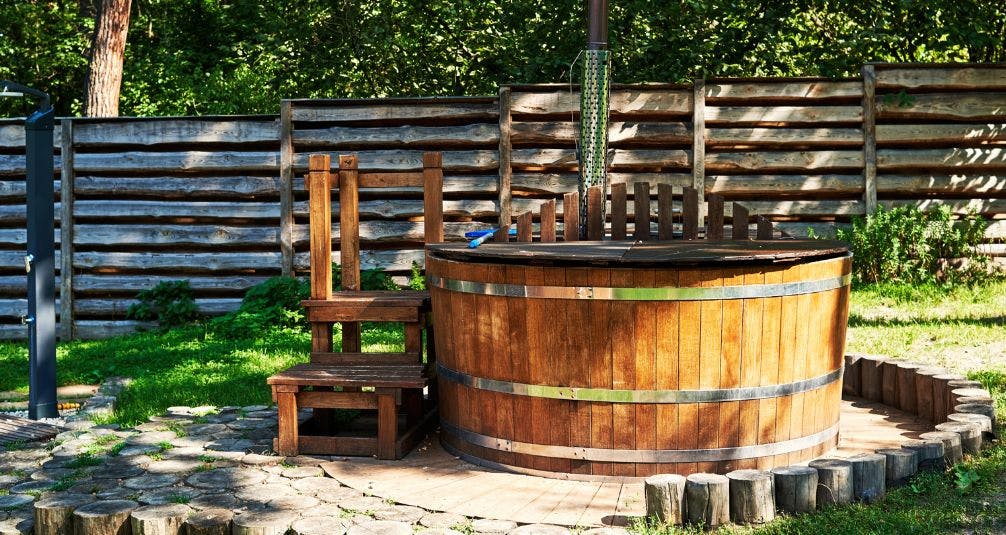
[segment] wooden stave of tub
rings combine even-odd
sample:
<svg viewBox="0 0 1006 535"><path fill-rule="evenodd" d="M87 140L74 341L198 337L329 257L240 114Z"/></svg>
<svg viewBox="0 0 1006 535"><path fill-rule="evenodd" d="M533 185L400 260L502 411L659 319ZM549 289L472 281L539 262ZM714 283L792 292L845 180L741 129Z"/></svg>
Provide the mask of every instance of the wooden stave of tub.
<svg viewBox="0 0 1006 535"><path fill-rule="evenodd" d="M460 262L429 254L426 274L432 280L462 280L492 284L628 288L769 285L840 279L842 284L829 290L793 295L709 301L625 301L590 299L530 299L456 291L430 284L438 365L442 444L449 450L467 460L490 467L556 478L601 480L669 473L727 472L745 468L770 469L816 458L837 446L851 258L847 255L812 261L777 264L660 268L537 266L508 263ZM521 395L464 385L475 377L506 383L626 390L688 390L729 389L828 380L823 384L792 395L736 401L693 403L606 403ZM595 459L606 450L676 451L770 445L780 442L802 446L792 451L731 459L665 462L616 462ZM583 338L566 337L554 327L561 312L569 325L583 325ZM524 453L539 446L560 446L562 457ZM656 335L673 325L677 326L677 345ZM658 370L653 361L657 354L677 356ZM725 356L719 370L702 364L720 361L721 348ZM576 354L586 355L587 366L577 366ZM741 332L719 328L740 322ZM761 325L757 336L747 336L753 325ZM549 347L565 347L568 351L547 351ZM547 328L528 329L533 323Z"/></svg>

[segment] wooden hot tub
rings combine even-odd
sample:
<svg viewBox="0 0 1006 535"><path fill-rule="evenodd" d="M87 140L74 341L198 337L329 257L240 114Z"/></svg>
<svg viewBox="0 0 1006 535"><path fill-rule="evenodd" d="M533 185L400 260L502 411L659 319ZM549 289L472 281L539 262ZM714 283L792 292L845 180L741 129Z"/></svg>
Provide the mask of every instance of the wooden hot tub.
<svg viewBox="0 0 1006 535"><path fill-rule="evenodd" d="M821 455L837 444L851 257L841 242L814 240L782 241L604 242L485 244L474 250L461 245L435 245L428 248L427 272L434 314L443 444L455 454L482 465L553 477L601 479L605 476L645 476L657 473L723 472L739 468L767 468L794 463Z"/></svg>

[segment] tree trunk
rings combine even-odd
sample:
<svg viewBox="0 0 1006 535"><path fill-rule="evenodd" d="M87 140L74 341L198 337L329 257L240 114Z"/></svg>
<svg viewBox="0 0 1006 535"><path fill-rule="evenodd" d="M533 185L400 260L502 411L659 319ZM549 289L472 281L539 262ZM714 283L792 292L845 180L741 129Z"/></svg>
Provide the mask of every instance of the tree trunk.
<svg viewBox="0 0 1006 535"><path fill-rule="evenodd" d="M119 95L122 80L123 62L129 22L131 0L101 0L96 18L94 38L92 44L90 62L85 82L84 115L90 117L109 117L118 116Z"/></svg>

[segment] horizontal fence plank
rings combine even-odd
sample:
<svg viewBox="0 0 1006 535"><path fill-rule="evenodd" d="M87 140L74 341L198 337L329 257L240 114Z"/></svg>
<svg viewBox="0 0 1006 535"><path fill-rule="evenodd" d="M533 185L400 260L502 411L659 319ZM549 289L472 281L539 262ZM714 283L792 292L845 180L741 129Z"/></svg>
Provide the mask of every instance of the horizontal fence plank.
<svg viewBox="0 0 1006 535"><path fill-rule="evenodd" d="M826 148L860 147L863 143L863 131L859 128L706 128L706 149L729 147L785 148L789 146L818 146Z"/></svg>
<svg viewBox="0 0 1006 535"><path fill-rule="evenodd" d="M682 117L691 115L692 95L690 90L664 90L657 92L649 92L636 89L611 89L609 97L610 113L614 116L627 116L636 115ZM579 92L560 91L543 93L513 91L511 95L511 113L515 115L547 115L579 113L580 99Z"/></svg>
<svg viewBox="0 0 1006 535"><path fill-rule="evenodd" d="M714 105L718 100L731 99L742 99L746 101L803 102L810 100L818 100L862 98L862 83L857 81L842 82L824 81L794 81L783 83L761 82L735 82L717 83L707 82L705 86L705 97L708 104Z"/></svg>
<svg viewBox="0 0 1006 535"><path fill-rule="evenodd" d="M498 117L498 107L495 100L487 100L483 102L460 103L447 101L438 103L429 101L413 104L332 105L315 107L296 101L292 102L292 118L294 122L314 122L409 121L437 119L446 119L476 121L496 121Z"/></svg>
<svg viewBox="0 0 1006 535"><path fill-rule="evenodd" d="M360 170L377 171L387 171L418 170L422 169L422 161L423 151L407 150L358 151L359 165ZM443 153L443 168L445 172L466 172L489 171L498 169L498 152L493 150L471 150L467 151L448 151ZM299 153L294 155L294 172L301 173L306 171L310 154L304 153ZM333 162L337 162L340 154L336 152L328 152ZM326 152L311 152L322 154Z"/></svg>
<svg viewBox="0 0 1006 535"><path fill-rule="evenodd" d="M378 269L395 272L406 272L411 270L413 263L424 266L424 259L425 255L423 249L405 250L365 250L360 250L360 261L361 269ZM297 252L294 257L294 266L297 271L305 273L310 269L310 252ZM333 260L338 262L338 254L333 253Z"/></svg>
<svg viewBox="0 0 1006 535"><path fill-rule="evenodd" d="M359 217L364 218L406 219L423 216L423 201L419 199L377 199L359 201ZM498 202L491 200L467 200L443 200L443 214L448 217L468 217L489 218L498 214ZM309 214L307 201L299 201L294 203L293 213L299 217L305 217ZM338 213L340 203L332 202L332 213Z"/></svg>
<svg viewBox="0 0 1006 535"><path fill-rule="evenodd" d="M25 132L23 119L21 120L0 120L0 150L23 150L26 144ZM60 146L61 134L61 123L57 120L54 125L53 137L54 143L54 148L58 151Z"/></svg>
<svg viewBox="0 0 1006 535"><path fill-rule="evenodd" d="M0 269L11 271L21 274L24 274L24 259L26 251L22 250L0 250ZM54 255L54 266L58 269L61 264L61 252L56 248Z"/></svg>
<svg viewBox="0 0 1006 535"><path fill-rule="evenodd" d="M0 205L0 223L7 224L18 224L25 225L27 216L27 206L24 204L13 204L11 205ZM57 202L54 207L54 222L59 221L61 204Z"/></svg>
<svg viewBox="0 0 1006 535"><path fill-rule="evenodd" d="M147 225L139 224L125 225L75 224L74 246L121 245L142 247L146 245L172 245L180 247L191 246L265 247L272 245L278 246L279 229L278 225L266 227L243 227L212 225Z"/></svg>
<svg viewBox="0 0 1006 535"><path fill-rule="evenodd" d="M863 165L863 156L860 151L820 150L818 151L755 152L721 153L707 153L705 163L707 174L738 172L753 172L790 171L797 173L814 170L823 171L831 169L861 169Z"/></svg>
<svg viewBox="0 0 1006 535"><path fill-rule="evenodd" d="M131 177L108 177L79 175L75 178L74 189L77 196L148 197L163 199L184 199L232 197L238 199L252 199L262 197L279 197L280 181L278 177L205 177L191 178L164 176L135 178Z"/></svg>
<svg viewBox="0 0 1006 535"><path fill-rule="evenodd" d="M677 150L615 149L614 156L609 167L610 171L617 171L629 169L688 169L691 164L691 151ZM511 164L514 170L555 170L562 169L570 171L576 170L578 166L575 149L514 149L512 153Z"/></svg>
<svg viewBox="0 0 1006 535"><path fill-rule="evenodd" d="M4 180L0 181L0 200L9 203L19 201L26 202L27 182L23 180ZM61 186L61 180L54 180L54 190L58 196Z"/></svg>
<svg viewBox="0 0 1006 535"><path fill-rule="evenodd" d="M574 173L516 173L512 176L511 183L512 189L517 192L557 196L577 190L579 177ZM610 183L625 183L629 185L628 190L631 198L632 189L631 185L637 182L650 182L650 193L656 195L658 184L665 183L675 186L692 185L692 175L681 173L631 173L609 172L608 177Z"/></svg>
<svg viewBox="0 0 1006 535"><path fill-rule="evenodd" d="M262 171L274 171L278 173L279 157L278 152L266 151L194 151L172 152L130 151L115 153L77 153L74 157L74 169L78 173L125 172L167 173L218 172L234 173Z"/></svg>
<svg viewBox="0 0 1006 535"><path fill-rule="evenodd" d="M986 67L956 67L934 68L878 68L876 73L878 89L897 89L904 88L911 89L970 90L977 89L990 90L995 89L1002 90L1006 89L1006 68L990 66Z"/></svg>
<svg viewBox="0 0 1006 535"><path fill-rule="evenodd" d="M717 126L721 124L735 126L747 125L752 126L771 126L806 125L811 126L815 123L862 123L862 109L858 106L716 106L706 105L705 120L707 126Z"/></svg>
<svg viewBox="0 0 1006 535"><path fill-rule="evenodd" d="M242 292L253 286L267 281L270 277L262 276L236 275L225 275L213 277L201 276L186 276L176 279L170 276L156 277L145 275L106 275L80 274L74 276L74 291L84 294L134 293L151 288L162 281L173 280L186 280L194 292Z"/></svg>
<svg viewBox="0 0 1006 535"><path fill-rule="evenodd" d="M443 189L444 194L466 194L470 196L494 196L498 189L498 175L458 175L448 174L444 176ZM399 196L405 194L418 194L422 192L422 187L396 187L381 188L358 188L361 194L375 194L383 196ZM295 176L293 180L293 192L298 193L306 193L303 176Z"/></svg>
<svg viewBox="0 0 1006 535"><path fill-rule="evenodd" d="M25 155L21 154L0 154L0 176L9 177L17 177L24 181L26 172L26 164ZM57 154L54 158L54 181L59 175L61 164L61 158Z"/></svg>
<svg viewBox="0 0 1006 535"><path fill-rule="evenodd" d="M7 295L15 295L19 297L23 297L27 295L28 282L27 279L27 274L22 273L15 275L6 275L0 276L0 294ZM59 292L61 278L58 274L55 278L55 284L57 296Z"/></svg>
<svg viewBox="0 0 1006 535"><path fill-rule="evenodd" d="M935 145L940 144L960 146L995 144L1006 144L1006 124L1001 123L993 124L912 124L876 125L876 138L879 145L887 144L908 145Z"/></svg>
<svg viewBox="0 0 1006 535"><path fill-rule="evenodd" d="M877 120L950 120L973 121L992 121L999 122L1006 118L1006 94L998 93L953 94L933 94L911 95L906 100L893 97L877 97Z"/></svg>
<svg viewBox="0 0 1006 535"><path fill-rule="evenodd" d="M344 147L357 148L381 148L389 146L406 147L435 147L439 149L459 148L499 144L499 133L497 124L477 123L457 126L414 126L408 125L393 127L343 127L339 126L315 129L295 129L292 134L295 150L302 151L317 147L336 149Z"/></svg>
<svg viewBox="0 0 1006 535"><path fill-rule="evenodd" d="M665 146L674 145L689 146L692 140L692 132L689 124L682 122L630 122L618 121L609 123L608 134L609 146L616 147L622 145L645 146L652 145ZM515 146L536 144L541 145L574 144L578 139L579 132L577 124L572 122L530 122L514 121L511 125L511 141Z"/></svg>
<svg viewBox="0 0 1006 535"><path fill-rule="evenodd" d="M24 246L27 242L27 228L0 228L0 245ZM56 228L54 231L54 245L58 248L61 240L60 229Z"/></svg>
<svg viewBox="0 0 1006 535"><path fill-rule="evenodd" d="M794 200L792 201L743 201L743 205L748 208L751 215L762 215L825 217L840 215L865 215L865 204L859 200L837 201Z"/></svg>
<svg viewBox="0 0 1006 535"><path fill-rule="evenodd" d="M999 194L1006 193L1006 174L999 175L975 173L977 174L947 174L937 175L933 174L911 175L877 175L877 193L892 194L900 194L904 196L954 193L959 194Z"/></svg>
<svg viewBox="0 0 1006 535"><path fill-rule="evenodd" d="M109 315L124 316L130 306L138 302L133 298L110 299L86 298L76 298L73 303L74 313L80 317L109 316ZM207 298L197 297L193 299L199 313L207 315L218 315L235 310L239 307L241 302L241 298Z"/></svg>
<svg viewBox="0 0 1006 535"><path fill-rule="evenodd" d="M774 222L773 226L787 235L797 239L813 236L820 238L835 239L839 229L850 229L852 224L846 223L818 222Z"/></svg>
<svg viewBox="0 0 1006 535"><path fill-rule="evenodd" d="M414 242L419 245L424 239L424 223L420 221L360 221L359 226L359 237L362 242ZM444 222L444 236L446 241L465 241L464 233L471 231L492 228L492 224L476 222ZM298 246L309 246L309 225L295 225L293 231L293 245ZM332 232L333 243L336 248L341 235L339 223L335 223Z"/></svg>
<svg viewBox="0 0 1006 535"><path fill-rule="evenodd" d="M74 217L88 219L99 218L105 220L117 218L148 218L155 219L188 218L219 219L278 220L280 213L278 202L220 202L192 201L188 202L132 200L123 201L113 200L76 200L73 206Z"/></svg>
<svg viewBox="0 0 1006 535"><path fill-rule="evenodd" d="M878 149L877 160L878 171L899 169L904 170L924 170L934 172L940 169L951 172L958 168L963 168L979 170L990 170L1006 169L1006 148L950 148L928 149Z"/></svg>
<svg viewBox="0 0 1006 535"><path fill-rule="evenodd" d="M156 327L155 324L147 322L139 322L131 320L74 320L74 330L78 337L84 339L101 339L133 334L140 328L151 329Z"/></svg>
<svg viewBox="0 0 1006 535"><path fill-rule="evenodd" d="M958 215L979 214L993 216L1006 214L1006 199L885 199L878 201L878 204L890 208L897 206L914 206L922 210L934 209L941 206L949 207L953 214Z"/></svg>
<svg viewBox="0 0 1006 535"><path fill-rule="evenodd" d="M215 143L230 144L279 143L279 119L248 120L227 120L215 119L203 120L195 118L169 118L156 120L140 119L133 121L99 122L79 121L74 124L74 146L87 147L111 145L129 145L152 146L158 145Z"/></svg>
<svg viewBox="0 0 1006 535"><path fill-rule="evenodd" d="M705 181L707 193L719 193L727 196L740 194L747 195L764 195L805 193L809 195L820 194L861 194L864 188L862 175L747 175L743 176L717 175L708 175Z"/></svg>
<svg viewBox="0 0 1006 535"><path fill-rule="evenodd" d="M104 270L176 270L180 273L231 271L274 271L278 273L281 267L281 254L277 252L193 252L189 253L145 252L107 252L79 251L74 253L73 262L74 268ZM0 251L0 266L4 255Z"/></svg>

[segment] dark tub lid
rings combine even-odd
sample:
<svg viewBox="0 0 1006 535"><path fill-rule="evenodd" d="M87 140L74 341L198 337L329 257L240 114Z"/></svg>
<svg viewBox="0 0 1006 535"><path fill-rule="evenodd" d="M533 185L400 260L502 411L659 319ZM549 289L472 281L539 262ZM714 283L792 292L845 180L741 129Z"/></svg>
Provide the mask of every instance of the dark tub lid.
<svg viewBox="0 0 1006 535"><path fill-rule="evenodd" d="M682 266L732 264L766 264L808 261L848 255L848 245L840 240L784 239L760 241L716 241L706 240L684 241L591 241L548 243L485 243L474 249L468 248L466 244L444 244L431 245L427 248L433 256L451 260L474 262L547 265L668 266Z"/></svg>

